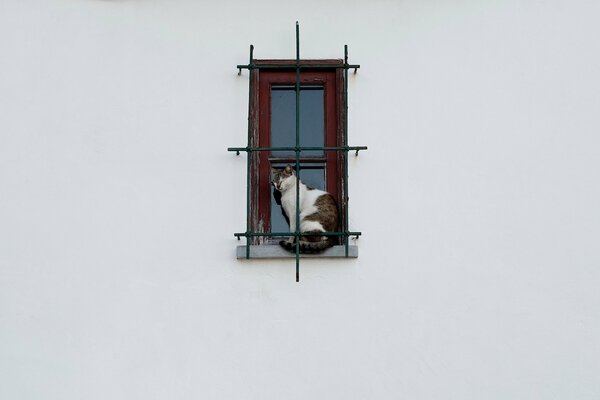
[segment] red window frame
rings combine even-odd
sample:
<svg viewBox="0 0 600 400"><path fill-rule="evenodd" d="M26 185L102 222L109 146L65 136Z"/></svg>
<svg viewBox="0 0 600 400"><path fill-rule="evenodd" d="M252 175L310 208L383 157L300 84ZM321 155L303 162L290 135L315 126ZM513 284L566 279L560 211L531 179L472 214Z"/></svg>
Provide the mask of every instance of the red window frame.
<svg viewBox="0 0 600 400"><path fill-rule="evenodd" d="M251 83L250 108L249 120L253 147L269 147L271 135L271 88L275 86L295 86L296 74L294 70L279 70L260 69L261 66L294 64L296 60L254 60L259 69L254 70ZM325 147L343 146L343 126L345 122L343 116L343 71L337 68L310 70L310 64L329 65L339 65L343 60L303 60L299 63L304 67L300 73L300 85L324 87L324 99ZM295 164L295 156L283 157L269 151L258 151L251 154L251 230L255 232L270 232L270 212L272 187L270 181L271 162ZM324 151L323 157L304 157L300 154L301 163L317 162L325 164L326 190L333 195L338 204L340 219L339 230L344 224L343 184L346 152L340 151ZM254 237L253 244L269 243L268 237Z"/></svg>

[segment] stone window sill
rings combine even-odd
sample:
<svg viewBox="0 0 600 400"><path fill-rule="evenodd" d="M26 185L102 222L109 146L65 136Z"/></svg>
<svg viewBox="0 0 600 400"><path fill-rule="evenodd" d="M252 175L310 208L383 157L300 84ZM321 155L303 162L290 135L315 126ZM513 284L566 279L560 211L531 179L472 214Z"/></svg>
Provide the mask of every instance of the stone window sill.
<svg viewBox="0 0 600 400"><path fill-rule="evenodd" d="M271 245L265 244L267 245L250 245L250 259L274 259L295 258L295 253L292 253L284 249L277 244ZM300 254L300 258L345 258L345 246L341 245L337 245L317 254ZM246 259L246 246L242 245L237 247L236 252L237 259ZM350 245L348 251L348 258L358 258L358 247L355 245Z"/></svg>

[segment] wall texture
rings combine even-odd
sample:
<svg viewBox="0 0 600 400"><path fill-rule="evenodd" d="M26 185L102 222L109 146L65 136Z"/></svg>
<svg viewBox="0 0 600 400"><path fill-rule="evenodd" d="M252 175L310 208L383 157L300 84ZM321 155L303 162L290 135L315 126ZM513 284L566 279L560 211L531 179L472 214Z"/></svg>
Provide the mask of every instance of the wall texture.
<svg viewBox="0 0 600 400"><path fill-rule="evenodd" d="M600 399L600 137L600 55L598 46L600 3L593 1L454 0L359 1L256 1L218 2L179 0L1 0L0 9L0 399ZM236 261L233 233L244 229L245 157L226 152L226 147L245 144L248 75L237 76L235 65L247 61L249 43L256 44L256 58L293 58L295 20L300 20L303 58L341 57L344 43L350 45L350 60L364 67L350 80L350 143L370 147L350 164L351 229L362 231L359 259L302 261L300 285L295 283L293 261Z"/></svg>

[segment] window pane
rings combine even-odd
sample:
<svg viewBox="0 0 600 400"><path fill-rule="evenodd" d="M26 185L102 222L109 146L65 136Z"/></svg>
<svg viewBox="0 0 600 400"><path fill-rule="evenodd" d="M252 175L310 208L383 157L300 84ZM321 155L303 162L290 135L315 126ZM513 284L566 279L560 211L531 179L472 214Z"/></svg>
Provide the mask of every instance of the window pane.
<svg viewBox="0 0 600 400"><path fill-rule="evenodd" d="M294 147L296 143L296 95L294 87L273 87L271 91L271 147ZM300 93L300 146L309 147L324 146L324 89L320 87L302 87ZM310 156L323 156L323 150L301 152L301 157ZM275 157L288 156L295 156L295 152L291 151L279 152L272 152Z"/></svg>
<svg viewBox="0 0 600 400"><path fill-rule="evenodd" d="M306 164L301 166L300 178L303 183L314 188L324 190L325 186L325 174L324 165L320 164ZM283 211L281 207L278 203L280 203L279 199L275 199L274 192L272 189L271 198L271 232L289 232L289 225L284 216L283 215ZM274 168L281 168L285 167L285 164L278 165L273 165Z"/></svg>

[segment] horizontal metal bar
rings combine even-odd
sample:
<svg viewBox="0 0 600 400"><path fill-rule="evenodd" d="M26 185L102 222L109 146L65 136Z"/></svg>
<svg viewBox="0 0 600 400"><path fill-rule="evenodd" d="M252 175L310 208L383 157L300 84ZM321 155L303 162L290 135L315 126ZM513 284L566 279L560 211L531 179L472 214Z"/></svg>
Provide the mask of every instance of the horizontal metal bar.
<svg viewBox="0 0 600 400"><path fill-rule="evenodd" d="M270 65L265 65L250 64L246 65L238 65L235 67L239 70L244 69L254 70L255 69L297 69L295 68L303 69L335 69L339 68L346 69L356 69L360 68L360 65L348 64L319 64L309 65L311 64L303 65L292 64Z"/></svg>
<svg viewBox="0 0 600 400"><path fill-rule="evenodd" d="M314 151L318 150L329 151L354 151L367 150L367 146L333 146L311 147L299 147L236 147L231 147L226 150L233 152L234 151L238 153L242 151L246 152L263 151Z"/></svg>
<svg viewBox="0 0 600 400"><path fill-rule="evenodd" d="M313 233L279 232L272 233L260 232L245 232L241 233L234 233L234 237L272 237L309 236L354 236L358 237L363 233L359 232L325 232Z"/></svg>

